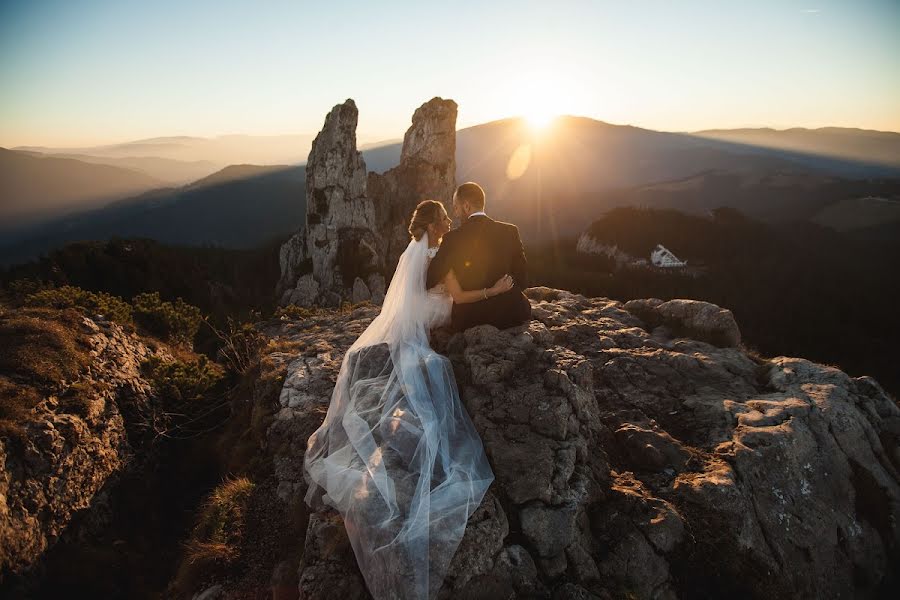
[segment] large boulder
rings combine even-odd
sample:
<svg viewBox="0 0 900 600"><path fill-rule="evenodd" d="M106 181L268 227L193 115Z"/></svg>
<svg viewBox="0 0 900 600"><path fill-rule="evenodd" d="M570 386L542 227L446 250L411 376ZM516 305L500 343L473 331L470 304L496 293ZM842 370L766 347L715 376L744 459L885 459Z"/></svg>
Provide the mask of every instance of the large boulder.
<svg viewBox="0 0 900 600"><path fill-rule="evenodd" d="M548 598L877 597L891 591L900 554L899 408L871 377L851 377L837 369L794 357L758 358L729 343L709 343L655 322L634 305L545 288L530 288L533 321L506 331L483 325L461 333L433 332L432 345L452 360L461 398L481 437L496 479L469 523L443 584L440 598ZM297 502L306 492L301 456L309 435L323 419L343 353L379 310L366 305L350 313L320 312L301 322L283 321L274 335L303 348L290 358L279 416L269 429L267 446L280 484L272 502ZM328 511L311 515L303 559L297 564L300 598L327 598L333 590L352 597L366 597L351 549L341 534L340 517ZM671 311L679 319L714 310L700 306L700 310Z"/></svg>

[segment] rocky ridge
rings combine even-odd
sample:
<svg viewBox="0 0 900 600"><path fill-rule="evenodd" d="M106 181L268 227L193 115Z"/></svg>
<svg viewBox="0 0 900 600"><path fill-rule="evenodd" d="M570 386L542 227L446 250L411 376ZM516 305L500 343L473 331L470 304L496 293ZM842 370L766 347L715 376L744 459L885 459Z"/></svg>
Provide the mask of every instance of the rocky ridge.
<svg viewBox="0 0 900 600"><path fill-rule="evenodd" d="M703 302L643 300L626 303L543 288L528 289L534 318L527 326L501 331L485 325L460 333L434 332L433 346L452 360L461 397L483 440L496 480L471 520L440 593L445 598L520 598L835 597L878 597L895 583L892 573L900 555L900 447L900 410L873 378L849 376L835 368L792 357L761 358L740 348L738 327L728 310ZM377 307L363 306L351 312L323 312L307 319L273 324L269 334L302 350L279 355L286 372L277 412L265 436L274 472L277 503L300 507L306 487L301 464L307 438L324 416L343 353L377 313ZM368 597L338 514L327 511L310 514L300 564L279 564L276 572L294 571L292 588L303 598ZM228 586L218 587L217 597L229 597Z"/></svg>

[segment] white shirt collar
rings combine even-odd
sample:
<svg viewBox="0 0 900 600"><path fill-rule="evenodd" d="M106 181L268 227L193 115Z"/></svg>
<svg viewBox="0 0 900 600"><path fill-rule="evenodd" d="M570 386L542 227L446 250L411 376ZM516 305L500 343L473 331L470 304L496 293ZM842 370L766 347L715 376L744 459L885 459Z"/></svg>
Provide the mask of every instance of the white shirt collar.
<svg viewBox="0 0 900 600"><path fill-rule="evenodd" d="M485 212L481 211L477 211L470 214L468 218L472 218L471 217L480 215L483 216L487 216Z"/></svg>

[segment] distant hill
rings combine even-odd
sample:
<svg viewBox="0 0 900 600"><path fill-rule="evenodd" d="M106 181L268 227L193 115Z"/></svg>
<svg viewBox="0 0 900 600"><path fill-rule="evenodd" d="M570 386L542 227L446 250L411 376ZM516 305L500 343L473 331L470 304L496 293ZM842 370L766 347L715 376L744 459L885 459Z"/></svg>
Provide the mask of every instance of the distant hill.
<svg viewBox="0 0 900 600"><path fill-rule="evenodd" d="M13 264L27 260L72 241L89 240L104 240L114 237L144 237L171 244L188 245L213 245L228 248L252 248L279 236L294 232L305 220L305 167L235 165L189 186L156 190L114 202L102 208L73 215L18 234L15 239L0 247L0 264Z"/></svg>
<svg viewBox="0 0 900 600"><path fill-rule="evenodd" d="M860 162L853 157L839 158L784 149L755 146L692 134L661 132L578 117L561 117L545 132L535 132L521 119L503 119L457 131L457 181L475 180L481 183L488 193L490 213L497 218L517 223L525 236L534 242L577 233L586 221L597 218L610 207L644 202L698 213L720 205L736 206L759 218L775 222L812 216L825 205L844 196L818 197L819 192L833 183L828 193L841 194L839 180L900 177L900 167ZM386 144L363 151L368 169L381 172L399 163L400 144ZM852 193L867 193L865 187L847 183ZM859 130L859 140L868 139L873 132Z"/></svg>
<svg viewBox="0 0 900 600"><path fill-rule="evenodd" d="M863 230L870 228L892 223L900 223L900 192L894 197L866 196L847 198L828 205L812 217L812 221L840 231Z"/></svg>
<svg viewBox="0 0 900 600"><path fill-rule="evenodd" d="M128 300L139 293L157 291L168 301L179 297L222 320L228 315L245 319L250 310L273 310L276 298L272 292L279 277L278 253L283 238L274 238L252 249L236 249L166 245L153 240L112 237L103 241L74 242L48 252L39 260L0 270L0 288L17 279L39 280L55 286L72 285L95 292L106 292Z"/></svg>
<svg viewBox="0 0 900 600"><path fill-rule="evenodd" d="M702 215L715 208L725 206L738 209L749 216L770 223L813 220L820 224L843 230L885 222L900 217L900 211L889 209L900 208L900 202L883 209L875 202L861 202L857 199L874 196L900 199L900 179L853 180L800 171L790 172L770 171L747 168L733 171L712 170L681 179L632 188L609 196L606 203L618 206L639 206L676 209L683 212ZM855 207L854 224L840 220L849 216L848 211L832 208L846 203Z"/></svg>
<svg viewBox="0 0 900 600"><path fill-rule="evenodd" d="M226 135L208 138L187 136L158 137L107 145L75 148L60 148L29 146L21 146L13 149L55 154L80 154L110 158L154 157L182 161L209 161L221 167L234 163L271 164L305 164L314 134L264 136L246 135Z"/></svg>
<svg viewBox="0 0 900 600"><path fill-rule="evenodd" d="M33 151L19 151L30 155L40 157L69 158L89 163L102 164L119 167L141 172L169 185L182 185L202 178L213 173L221 168L220 164L205 160L186 161L148 156L121 157L108 157L85 154L49 154Z"/></svg>
<svg viewBox="0 0 900 600"><path fill-rule="evenodd" d="M67 158L41 157L0 148L0 235L13 229L78 210L100 206L114 199L137 194L164 185L161 181L135 170L105 165L92 164Z"/></svg>
<svg viewBox="0 0 900 600"><path fill-rule="evenodd" d="M896 134L847 129L767 131L754 130L684 133L662 132L579 117L561 117L544 132L535 132L523 119L504 119L457 131L457 181L476 180L486 187L491 216L516 223L528 243L569 237L614 206L632 205L674 208L699 215L719 206L734 207L755 218L772 223L811 219L841 229L842 211L828 207L866 197L897 198L900 170L890 159ZM63 219L41 229L4 233L3 261L29 256L69 240L112 235L143 235L174 243L220 243L230 247L246 247L274 233L291 231L303 221L303 177L289 182L279 172L301 174L284 165L306 161L311 136L221 136L217 138L165 137L67 151L90 153L90 160L118 161L148 170L195 169L201 176L188 185L157 182L129 194L109 208ZM891 230L878 227L892 220L893 206L857 202L851 210L859 231L881 237ZM368 170L382 173L399 163L400 142L359 142ZM40 175L20 172L20 187L41 188ZM229 165L213 172L206 170L220 160L230 160ZM259 214L248 208L261 201L268 207ZM99 166L53 158L88 168ZM280 166L266 164L281 156ZM38 162L45 159L13 153ZM262 188L277 190L268 195L261 193ZM260 161L245 160L248 153ZM187 225L185 214L196 221ZM29 149L47 152L61 149ZM81 193L79 185L68 187Z"/></svg>
<svg viewBox="0 0 900 600"><path fill-rule="evenodd" d="M708 130L693 132L695 136L762 148L784 150L817 156L849 160L896 168L900 168L900 133L836 127L825 127L816 129L796 128L777 130L768 128L720 130Z"/></svg>

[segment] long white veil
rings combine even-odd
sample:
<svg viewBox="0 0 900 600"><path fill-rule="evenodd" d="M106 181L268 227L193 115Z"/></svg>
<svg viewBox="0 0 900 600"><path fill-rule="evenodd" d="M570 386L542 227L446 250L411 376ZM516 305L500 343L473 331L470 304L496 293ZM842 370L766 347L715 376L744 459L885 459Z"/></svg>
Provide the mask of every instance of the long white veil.
<svg viewBox="0 0 900 600"><path fill-rule="evenodd" d="M326 503L340 512L361 571L373 598L434 599L464 532L468 518L479 505L494 477L479 437L460 399L449 359L431 350L427 337L428 303L425 282L428 242L427 232L419 241L412 239L400 258L380 313L345 354L325 419L308 441L304 462L310 485L305 500L314 509Z"/></svg>

